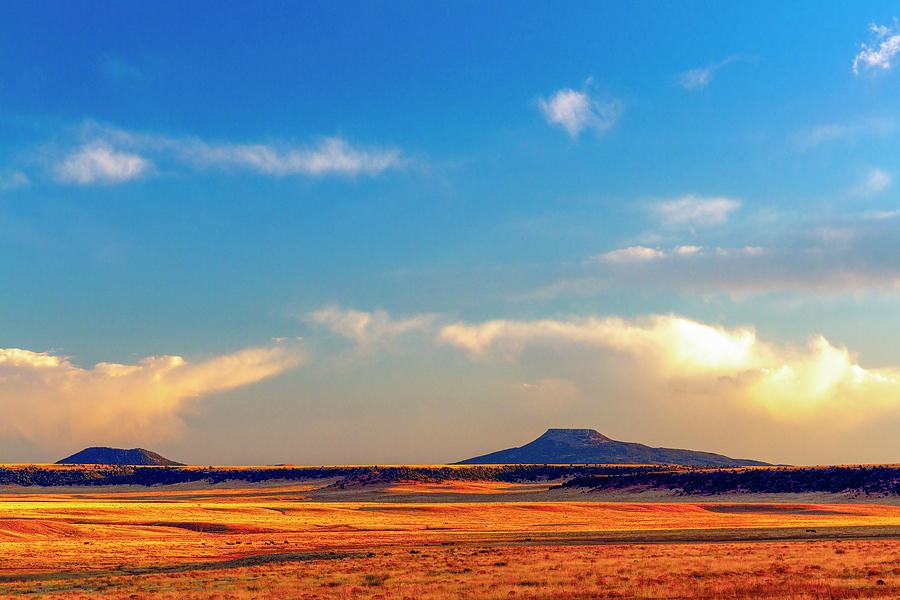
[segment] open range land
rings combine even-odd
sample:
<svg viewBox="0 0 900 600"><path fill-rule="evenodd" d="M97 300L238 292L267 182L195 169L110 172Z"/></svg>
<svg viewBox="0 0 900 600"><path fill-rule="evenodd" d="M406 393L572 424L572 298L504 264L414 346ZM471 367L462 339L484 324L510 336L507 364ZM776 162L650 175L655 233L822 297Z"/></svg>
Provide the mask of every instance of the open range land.
<svg viewBox="0 0 900 600"><path fill-rule="evenodd" d="M147 598L594 598L900 598L900 470L897 466L711 469L634 466L368 467L103 467L34 465L0 467L0 596Z"/></svg>

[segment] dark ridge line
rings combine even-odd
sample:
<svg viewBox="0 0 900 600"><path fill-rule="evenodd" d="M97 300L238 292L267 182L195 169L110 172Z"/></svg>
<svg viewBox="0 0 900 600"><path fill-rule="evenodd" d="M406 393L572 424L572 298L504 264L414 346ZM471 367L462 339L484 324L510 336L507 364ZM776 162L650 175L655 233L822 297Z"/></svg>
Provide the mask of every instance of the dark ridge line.
<svg viewBox="0 0 900 600"><path fill-rule="evenodd" d="M520 545L612 545L746 543L827 541L858 541L887 539L900 540L900 526L882 526L856 525L852 526L817 526L814 532L809 532L807 527L792 527L687 529L612 531L600 531L542 532L538 531L510 534L510 539L486 540L472 540L456 544L460 546L477 545L507 546L513 543Z"/></svg>
<svg viewBox="0 0 900 600"><path fill-rule="evenodd" d="M329 479L338 480L320 489L332 490L398 483L441 483L449 481L484 481L518 483L565 481L557 487L587 488L593 491L634 487L670 490L677 495L718 495L732 492L753 493L806 492L851 493L900 496L900 465L873 465L794 467L775 466L763 467L688 467L672 465L529 464L519 465L428 466L424 467L389 466L246 468L130 466L112 466L59 468L51 466L0 466L0 484L55 487L76 485L89 487L131 484L145 487L202 481L213 484L229 481L259 482L272 480L303 481Z"/></svg>

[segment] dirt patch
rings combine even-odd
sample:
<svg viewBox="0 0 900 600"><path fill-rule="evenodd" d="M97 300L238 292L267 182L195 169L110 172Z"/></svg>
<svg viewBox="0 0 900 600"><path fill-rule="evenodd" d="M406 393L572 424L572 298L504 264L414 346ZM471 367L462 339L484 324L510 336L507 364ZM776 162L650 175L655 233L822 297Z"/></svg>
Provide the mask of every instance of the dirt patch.
<svg viewBox="0 0 900 600"><path fill-rule="evenodd" d="M412 512L446 512L447 509L443 507L421 506L361 506L355 510L367 512L369 511L382 512L397 512L401 513Z"/></svg>
<svg viewBox="0 0 900 600"><path fill-rule="evenodd" d="M243 525L229 525L220 523L202 522L178 522L157 521L153 522L136 523L138 525L157 527L170 527L205 533L210 533L225 534L232 533L243 534L266 533L272 533L274 530Z"/></svg>

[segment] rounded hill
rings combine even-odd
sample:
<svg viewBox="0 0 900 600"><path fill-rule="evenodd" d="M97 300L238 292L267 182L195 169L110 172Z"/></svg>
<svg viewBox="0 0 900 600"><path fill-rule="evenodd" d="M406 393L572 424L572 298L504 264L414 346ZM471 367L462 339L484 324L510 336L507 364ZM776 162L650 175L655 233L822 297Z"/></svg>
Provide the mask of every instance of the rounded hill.
<svg viewBox="0 0 900 600"><path fill-rule="evenodd" d="M59 461L55 464L88 464L111 465L146 465L175 466L183 464L166 458L157 453L142 448L124 449L105 447L89 447Z"/></svg>

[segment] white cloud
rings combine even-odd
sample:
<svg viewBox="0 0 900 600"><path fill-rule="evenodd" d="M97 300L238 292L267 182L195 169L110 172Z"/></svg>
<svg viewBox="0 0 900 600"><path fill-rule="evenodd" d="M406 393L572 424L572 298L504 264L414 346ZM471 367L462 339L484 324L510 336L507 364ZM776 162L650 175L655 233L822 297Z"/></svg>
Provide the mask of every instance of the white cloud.
<svg viewBox="0 0 900 600"><path fill-rule="evenodd" d="M853 59L853 73L858 75L860 66L869 69L878 68L884 70L888 70L892 68L891 59L900 52L900 34L896 18L890 26L882 26L871 24L869 28L873 39L871 46L864 43L860 44L860 51Z"/></svg>
<svg viewBox="0 0 900 600"><path fill-rule="evenodd" d="M595 257L601 261L615 263L640 262L663 258L667 255L663 251L643 246L633 246L625 248L614 250Z"/></svg>
<svg viewBox="0 0 900 600"><path fill-rule="evenodd" d="M701 246L687 245L681 245L683 246L678 246L673 249L672 253L679 256L689 256L701 253L703 249Z"/></svg>
<svg viewBox="0 0 900 600"><path fill-rule="evenodd" d="M864 216L865 219L876 220L892 220L900 217L900 209L893 209L895 210L879 211L873 211L865 213Z"/></svg>
<svg viewBox="0 0 900 600"><path fill-rule="evenodd" d="M552 125L558 125L562 127L574 138L587 129L591 129L598 133L602 133L615 125L621 115L622 110L621 103L617 101L601 102L591 97L588 91L577 91L569 88L565 88L558 91L548 99L540 98L539 107L547 122Z"/></svg>
<svg viewBox="0 0 900 600"><path fill-rule="evenodd" d="M361 148L354 147L340 137L323 138L317 145L310 147L278 147L262 144L213 144L198 140L171 140L170 144L176 151L181 160L204 167L245 168L266 175L282 176L296 174L314 176L337 175L376 175L390 169L400 168L406 163L397 149Z"/></svg>
<svg viewBox="0 0 900 600"><path fill-rule="evenodd" d="M349 309L342 309L336 306L328 306L309 314L308 319L314 323L325 326L332 331L361 345L390 344L406 333L430 329L436 315L420 315L406 319L395 320L386 312L382 310L368 312Z"/></svg>
<svg viewBox="0 0 900 600"><path fill-rule="evenodd" d="M590 296L617 289L645 290L674 290L688 294L722 294L738 299L781 292L790 292L828 296L900 291L900 257L894 250L900 234L900 210L881 209L864 212L855 217L844 215L834 222L801 221L795 229L767 231L755 227L752 233L766 241L765 246L754 244L728 247L714 246L699 248L630 247L591 257L579 265L578 270L566 269L566 276L537 286L527 297L543 299L571 296Z"/></svg>
<svg viewBox="0 0 900 600"><path fill-rule="evenodd" d="M727 221L731 213L738 209L742 205L739 201L725 197L702 197L694 195L686 195L679 198L659 202L652 206L651 210L665 223L669 225L682 225L703 226L723 224Z"/></svg>
<svg viewBox="0 0 900 600"><path fill-rule="evenodd" d="M729 247L712 246L687 253L678 253L675 249L655 248L655 259L629 262L609 260L600 255L584 261L578 271L568 270L565 277L540 285L527 296L542 299L570 296L589 296L616 289L645 290L674 290L688 294L724 294L734 299L783 292L829 296L882 292L897 293L900 289L900 256L894 251L900 235L900 210L881 210L865 211L855 217L844 215L829 223L816 218L813 222L801 221L794 229L767 231L754 227L753 234L767 241L765 246L753 244Z"/></svg>
<svg viewBox="0 0 900 600"><path fill-rule="evenodd" d="M105 144L96 142L87 144L75 150L66 156L56 167L56 174L59 181L66 183L73 183L83 185L95 183L118 183L138 178L152 169L153 165L150 161L136 154L116 150Z"/></svg>
<svg viewBox="0 0 900 600"><path fill-rule="evenodd" d="M855 141L863 137L884 136L893 134L900 130L900 124L892 118L864 118L844 123L830 123L817 125L807 130L794 135L793 142L802 150L806 150L824 143L839 141Z"/></svg>
<svg viewBox="0 0 900 600"><path fill-rule="evenodd" d="M866 369L858 365L848 349L833 346L822 336L813 337L805 348L781 347L761 341L750 327L729 329L670 315L655 315L642 319L627 320L615 317L594 317L559 320L548 319L533 321L497 320L474 324L458 323L445 326L439 331L439 342L460 348L476 359L516 361L530 350L559 354L573 352L595 354L598 361L611 352L625 358L624 367L636 378L654 381L656 393L672 396L673 390L702 390L702 395L712 402L729 402L767 413L779 421L820 417L822 411L831 411L837 419L855 421L900 406L900 373L899 369Z"/></svg>
<svg viewBox="0 0 900 600"><path fill-rule="evenodd" d="M892 184L892 178L891 174L883 170L876 168L872 168L865 175L862 180L852 191L854 195L863 197L876 195L888 189Z"/></svg>
<svg viewBox="0 0 900 600"><path fill-rule="evenodd" d="M629 263L644 262L668 258L673 256L680 257L695 255L701 253L703 248L699 246L684 245L675 247L670 250L663 250L641 246L634 246L610 251L595 257L597 261L609 263Z"/></svg>
<svg viewBox="0 0 900 600"><path fill-rule="evenodd" d="M718 70L727 65L737 60L737 57L729 57L722 61L703 67L694 68L684 72L679 75L679 85L687 90L691 91L705 87L710 83Z"/></svg>
<svg viewBox="0 0 900 600"><path fill-rule="evenodd" d="M715 250L715 254L720 257L733 257L737 256L752 257L757 257L762 256L767 252L764 248L756 246L746 246L738 248L727 248L717 247Z"/></svg>
<svg viewBox="0 0 900 600"><path fill-rule="evenodd" d="M170 171L186 168L229 171L244 170L275 177L298 175L314 177L337 176L374 176L384 172L405 167L409 162L397 148L357 146L340 137L324 137L309 145L298 145L279 142L263 143L236 143L208 141L193 137L178 137L132 132L89 122L83 126L80 137L85 141L53 166L58 181L78 184L122 182L147 174L157 166Z"/></svg>
<svg viewBox="0 0 900 600"><path fill-rule="evenodd" d="M253 348L191 364L178 356L148 357L135 364L100 363L89 369L77 366L67 357L21 349L0 349L0 434L25 437L40 446L57 449L75 444L137 444L173 437L182 426L179 416L188 400L250 384L275 375L299 365L303 358L302 352L282 346Z"/></svg>
<svg viewBox="0 0 900 600"><path fill-rule="evenodd" d="M0 190L12 190L27 187L31 184L30 180L25 173L18 171L13 171L13 172L0 176Z"/></svg>

